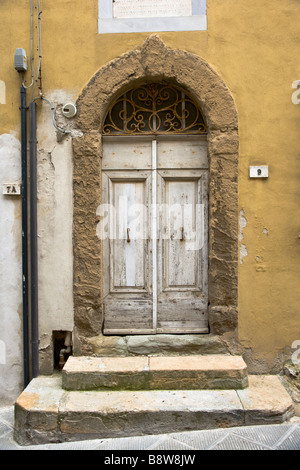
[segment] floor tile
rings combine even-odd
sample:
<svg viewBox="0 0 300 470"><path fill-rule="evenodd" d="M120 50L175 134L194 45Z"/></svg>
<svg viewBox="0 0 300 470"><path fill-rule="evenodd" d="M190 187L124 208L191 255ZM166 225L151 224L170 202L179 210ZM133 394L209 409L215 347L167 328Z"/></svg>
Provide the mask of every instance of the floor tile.
<svg viewBox="0 0 300 470"><path fill-rule="evenodd" d="M287 424L281 424L277 425L254 426L233 429L232 432L233 433L240 436L258 443L264 445L271 447L275 446L282 438L286 433L290 431L291 426Z"/></svg>
<svg viewBox="0 0 300 470"><path fill-rule="evenodd" d="M169 437L165 437L165 438L161 440L155 444L151 446L150 450L193 450L193 448L189 445L183 443Z"/></svg>
<svg viewBox="0 0 300 470"><path fill-rule="evenodd" d="M211 447L210 446L210 450L270 450L270 448L269 447L258 444L251 441L235 435L229 433L226 437Z"/></svg>
<svg viewBox="0 0 300 470"><path fill-rule="evenodd" d="M146 450L161 439L161 437L156 435L157 436L146 436L134 437L115 439L107 439L97 446L97 450Z"/></svg>
<svg viewBox="0 0 300 470"><path fill-rule="evenodd" d="M171 437L192 447L197 450L204 450L208 448L215 442L227 434L227 429L215 429L217 430L196 431L192 431L183 433L173 434L170 435Z"/></svg>
<svg viewBox="0 0 300 470"><path fill-rule="evenodd" d="M276 447L277 450L300 450L300 428L298 427L297 427L278 445Z"/></svg>

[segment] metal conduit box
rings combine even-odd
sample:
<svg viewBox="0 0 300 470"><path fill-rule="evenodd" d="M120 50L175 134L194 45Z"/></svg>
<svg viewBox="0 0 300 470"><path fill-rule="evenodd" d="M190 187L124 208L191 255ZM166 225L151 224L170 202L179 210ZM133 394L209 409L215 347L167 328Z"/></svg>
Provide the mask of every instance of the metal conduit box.
<svg viewBox="0 0 300 470"><path fill-rule="evenodd" d="M25 50L22 48L17 48L15 52L14 61L14 66L17 71L26 71L27 69L27 58Z"/></svg>

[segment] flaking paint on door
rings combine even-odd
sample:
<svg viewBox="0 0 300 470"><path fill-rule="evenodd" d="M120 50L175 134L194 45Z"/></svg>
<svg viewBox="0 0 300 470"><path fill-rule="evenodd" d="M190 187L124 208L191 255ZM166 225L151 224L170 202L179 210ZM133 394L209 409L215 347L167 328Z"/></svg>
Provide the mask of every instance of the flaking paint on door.
<svg viewBox="0 0 300 470"><path fill-rule="evenodd" d="M102 182L102 205L107 205L108 211L103 237L104 319L104 334L183 333L193 332L204 333L208 331L207 310L208 299L207 284L207 207L208 203L207 184L207 155L206 140L186 136L182 138L124 138L104 139Z"/></svg>

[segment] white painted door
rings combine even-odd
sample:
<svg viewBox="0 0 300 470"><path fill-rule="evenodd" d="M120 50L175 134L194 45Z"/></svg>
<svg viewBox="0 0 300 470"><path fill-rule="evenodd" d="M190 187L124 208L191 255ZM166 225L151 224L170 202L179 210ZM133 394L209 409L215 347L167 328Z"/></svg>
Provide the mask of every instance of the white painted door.
<svg viewBox="0 0 300 470"><path fill-rule="evenodd" d="M185 136L179 139L174 138L138 139L125 138L105 139L103 156L102 181L101 228L99 235L103 240L103 256L104 334L123 334L207 332L207 306L208 302L207 283L207 156L206 141Z"/></svg>

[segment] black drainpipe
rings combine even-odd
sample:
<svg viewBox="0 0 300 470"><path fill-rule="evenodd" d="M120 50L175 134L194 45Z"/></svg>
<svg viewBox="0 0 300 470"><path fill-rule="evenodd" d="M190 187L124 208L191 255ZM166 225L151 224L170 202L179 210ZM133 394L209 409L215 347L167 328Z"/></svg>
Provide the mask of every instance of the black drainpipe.
<svg viewBox="0 0 300 470"><path fill-rule="evenodd" d="M27 229L28 225L27 221L28 219L27 180L27 117L26 94L26 89L21 85L20 92L20 98L21 104L20 108L21 114L21 175L22 213L22 284L23 306L23 354L24 376L24 388L28 385L30 372L29 361L29 332L28 309L28 233Z"/></svg>
<svg viewBox="0 0 300 470"><path fill-rule="evenodd" d="M39 344L38 321L38 257L37 234L37 149L36 126L36 104L33 100L29 106L29 112L30 134L29 140L30 156L30 244L31 260L30 265L31 287L31 363L32 369L31 374L33 379L39 375Z"/></svg>

